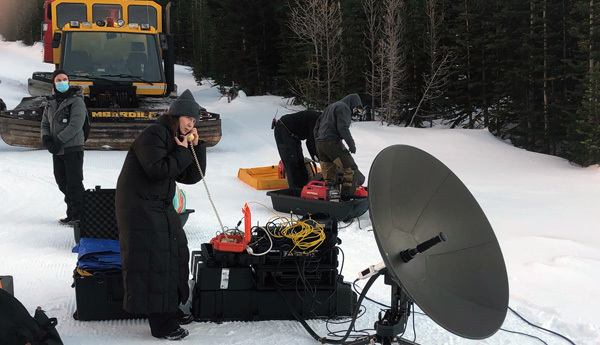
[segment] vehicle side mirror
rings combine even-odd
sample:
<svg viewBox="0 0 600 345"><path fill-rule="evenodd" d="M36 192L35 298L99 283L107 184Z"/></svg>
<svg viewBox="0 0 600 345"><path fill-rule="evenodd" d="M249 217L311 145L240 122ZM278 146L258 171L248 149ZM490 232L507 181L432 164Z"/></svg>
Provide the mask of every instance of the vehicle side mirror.
<svg viewBox="0 0 600 345"><path fill-rule="evenodd" d="M161 48L161 49L166 50L170 49L169 48L167 40L167 36L165 33L161 33L160 35L159 33L159 37Z"/></svg>
<svg viewBox="0 0 600 345"><path fill-rule="evenodd" d="M52 43L52 48L59 48L60 46L60 45L62 34L57 32L53 34Z"/></svg>

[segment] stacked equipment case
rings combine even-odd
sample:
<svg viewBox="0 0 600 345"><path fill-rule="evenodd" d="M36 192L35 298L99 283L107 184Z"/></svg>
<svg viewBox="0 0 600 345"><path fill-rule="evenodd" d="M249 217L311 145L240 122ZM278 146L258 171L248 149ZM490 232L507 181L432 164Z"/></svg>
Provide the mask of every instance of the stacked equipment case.
<svg viewBox="0 0 600 345"><path fill-rule="evenodd" d="M141 318L146 316L130 314L122 308L124 295L122 273L115 273L87 276L80 275L75 268L73 275L77 309L73 315L74 319L82 321ZM81 238L105 239L119 241L119 236L115 213L115 189L102 189L99 185L84 192L83 212L80 222L74 228L75 243L79 243ZM194 209L188 209L179 214L183 226Z"/></svg>
<svg viewBox="0 0 600 345"><path fill-rule="evenodd" d="M307 254L291 252L293 245L285 239L275 240L271 249L258 247L254 251L265 255L252 255L247 252L237 253L215 250L210 243L202 244L200 251L193 251L191 257L191 270L195 284L192 293L192 313L196 321L246 321L269 320L292 320L299 316L305 319L318 318L330 318L351 316L356 306L357 297L349 283L344 282L337 269L339 248L337 246L340 242L337 236L337 219L328 218L316 221L324 226L326 236L325 240L319 247ZM256 240L254 233L252 241Z"/></svg>
<svg viewBox="0 0 600 345"><path fill-rule="evenodd" d="M73 315L74 319L82 321L138 318L143 316L130 314L122 308L124 295L122 273L113 273L102 275L83 276L75 269L73 275L77 309ZM94 189L86 190L84 194L83 213L79 224L74 228L76 242L79 243L82 237L114 240L118 240L118 229L116 223L114 202L115 198L115 189L102 189L99 185Z"/></svg>

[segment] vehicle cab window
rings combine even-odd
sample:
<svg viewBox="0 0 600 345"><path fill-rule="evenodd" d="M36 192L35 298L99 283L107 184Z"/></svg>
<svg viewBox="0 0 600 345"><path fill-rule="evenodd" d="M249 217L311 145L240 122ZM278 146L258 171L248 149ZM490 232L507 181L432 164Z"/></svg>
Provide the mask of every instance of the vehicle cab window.
<svg viewBox="0 0 600 345"><path fill-rule="evenodd" d="M121 5L113 4L96 4L92 6L92 17L94 22L99 20L103 21L107 21L107 18L113 18L115 21L123 18L123 13L122 15L123 10Z"/></svg>
<svg viewBox="0 0 600 345"><path fill-rule="evenodd" d="M86 15L87 9L85 4L81 3L63 3L57 5L56 10L56 24L58 28L62 28L63 26L71 21L77 21L82 22L86 21Z"/></svg>
<svg viewBox="0 0 600 345"><path fill-rule="evenodd" d="M131 5L127 7L128 11L128 23L148 24L158 30L157 21L157 11L154 7L143 5Z"/></svg>

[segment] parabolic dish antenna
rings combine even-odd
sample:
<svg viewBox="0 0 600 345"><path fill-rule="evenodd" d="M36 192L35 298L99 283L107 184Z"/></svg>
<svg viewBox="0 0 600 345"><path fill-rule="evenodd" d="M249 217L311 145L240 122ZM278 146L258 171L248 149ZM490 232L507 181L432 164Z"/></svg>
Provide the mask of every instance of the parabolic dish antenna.
<svg viewBox="0 0 600 345"><path fill-rule="evenodd" d="M463 183L443 163L424 151L407 145L393 145L381 151L374 160L369 173L369 208L376 241L389 275L428 316L446 330L464 338L481 339L491 336L500 328L506 316L508 305L508 280L502 252L490 224L478 203ZM406 251L441 234L445 234L446 241L430 248L406 262Z"/></svg>

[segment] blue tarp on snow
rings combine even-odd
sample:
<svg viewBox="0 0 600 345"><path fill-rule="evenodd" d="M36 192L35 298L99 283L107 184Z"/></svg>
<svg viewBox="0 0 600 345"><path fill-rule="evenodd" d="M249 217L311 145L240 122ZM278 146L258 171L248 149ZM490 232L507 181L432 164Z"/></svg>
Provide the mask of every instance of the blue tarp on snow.
<svg viewBox="0 0 600 345"><path fill-rule="evenodd" d="M106 274L120 272L122 268L121 265L119 241L115 240L91 238L81 238L79 243L72 250L73 253L78 253L78 258L77 267L92 274Z"/></svg>

